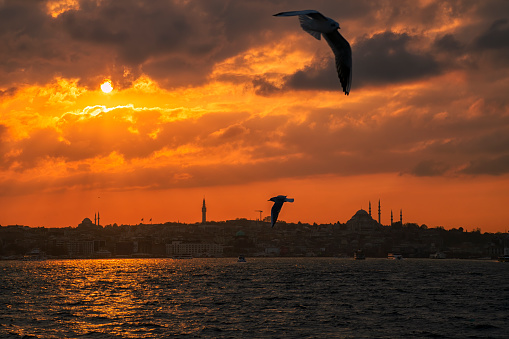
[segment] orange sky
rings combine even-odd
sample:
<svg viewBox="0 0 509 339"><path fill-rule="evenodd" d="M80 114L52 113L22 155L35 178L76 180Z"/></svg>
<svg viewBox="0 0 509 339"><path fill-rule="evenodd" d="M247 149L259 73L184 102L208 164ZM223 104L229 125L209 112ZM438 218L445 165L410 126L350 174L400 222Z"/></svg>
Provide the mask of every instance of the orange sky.
<svg viewBox="0 0 509 339"><path fill-rule="evenodd" d="M391 209L397 221L402 208L404 222L496 232L509 230L509 100L507 96L509 81L509 5L506 1L315 1L312 6L340 23L341 33L353 46L353 81L350 96L343 96L329 46L302 31L296 18L272 17L277 12L309 8L307 1L104 1L4 1L0 2L0 112L0 225L17 224L52 227L74 226L99 210L102 224L119 223L135 224L141 220L195 222L201 219L201 202L205 195L210 220L259 217L256 210L270 211L269 197L284 193L296 201L285 206L279 218L292 222L345 222L359 209L372 204L374 218L379 198L382 203L382 223L389 224ZM109 93L102 92L100 85L109 79L115 89Z"/></svg>

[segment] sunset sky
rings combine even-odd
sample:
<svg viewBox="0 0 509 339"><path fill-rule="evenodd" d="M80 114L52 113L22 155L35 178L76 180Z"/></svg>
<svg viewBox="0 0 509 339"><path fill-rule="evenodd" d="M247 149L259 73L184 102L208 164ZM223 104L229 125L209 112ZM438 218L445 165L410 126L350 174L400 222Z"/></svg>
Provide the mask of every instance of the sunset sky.
<svg viewBox="0 0 509 339"><path fill-rule="evenodd" d="M294 204L285 204L279 218L289 222L345 223L360 208L376 210L380 198L383 224L389 224L391 209L397 221L402 208L404 222L496 232L509 230L509 1L444 1L422 0L395 1L173 0L0 0L0 225L17 224L52 227L76 226L99 210L102 224L134 224L152 219L154 223L201 221L202 198L206 199L209 220L251 219L270 214L270 197L283 194L295 199ZM353 56L353 80L349 97L343 94L337 75L332 51L324 40L316 40L300 28L297 17L273 17L276 12L314 8L339 22L341 34L351 43ZM109 80L113 90L107 94L101 90L101 85Z"/></svg>

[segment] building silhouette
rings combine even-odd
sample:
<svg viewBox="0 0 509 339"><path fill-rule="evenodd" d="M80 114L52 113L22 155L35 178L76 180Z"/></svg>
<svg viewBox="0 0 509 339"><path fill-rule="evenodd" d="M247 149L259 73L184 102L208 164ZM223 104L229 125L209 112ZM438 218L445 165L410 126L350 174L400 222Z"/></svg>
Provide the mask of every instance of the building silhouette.
<svg viewBox="0 0 509 339"><path fill-rule="evenodd" d="M77 227L53 228L20 226L16 225L0 226L0 260L18 260L37 252L44 253L50 259L56 258L161 257L176 257L188 255L194 257L214 257L246 255L251 256L351 256L354 251L362 249L368 257L387 257L387 253L397 251L409 258L435 258L437 253L443 253L448 258L497 258L509 250L509 233L482 234L479 229L467 233L463 228L447 230L440 226L435 228L413 223L402 224L402 208L398 222L393 209L391 213L393 226L379 224L370 214L361 208L345 223L324 224L294 223L282 223L272 229L269 223L241 218L223 221L210 221L205 224L182 224L178 222L167 222L162 224L110 225L103 226L97 225L92 218L85 218ZM202 220L206 223L206 203L204 198L202 204Z"/></svg>
<svg viewBox="0 0 509 339"><path fill-rule="evenodd" d="M203 198L202 211L202 224L206 224L206 207L205 198Z"/></svg>
<svg viewBox="0 0 509 339"><path fill-rule="evenodd" d="M346 227L348 231L355 232L371 232L377 229L379 224L364 210L360 208L351 219L346 222Z"/></svg>
<svg viewBox="0 0 509 339"><path fill-rule="evenodd" d="M78 223L78 227L87 228L92 228L93 225L95 225L91 220L91 219L87 217L83 219L83 220L79 225Z"/></svg>

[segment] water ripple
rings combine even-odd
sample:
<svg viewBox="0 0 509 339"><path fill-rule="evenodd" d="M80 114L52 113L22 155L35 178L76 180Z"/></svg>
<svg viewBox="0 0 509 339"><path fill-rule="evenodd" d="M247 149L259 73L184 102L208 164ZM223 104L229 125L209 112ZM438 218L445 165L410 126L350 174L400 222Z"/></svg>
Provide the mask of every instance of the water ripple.
<svg viewBox="0 0 509 339"><path fill-rule="evenodd" d="M160 259L126 259L26 262L0 261L0 338L152 338L178 336L199 337L241 337L264 338L283 337L330 338L406 338L411 337L434 338L505 338L509 331L507 320L509 313L509 266L503 263L450 260L406 260L399 262L384 260L368 260L361 262L343 259L251 259L245 264L236 264L233 259L202 259L184 260Z"/></svg>

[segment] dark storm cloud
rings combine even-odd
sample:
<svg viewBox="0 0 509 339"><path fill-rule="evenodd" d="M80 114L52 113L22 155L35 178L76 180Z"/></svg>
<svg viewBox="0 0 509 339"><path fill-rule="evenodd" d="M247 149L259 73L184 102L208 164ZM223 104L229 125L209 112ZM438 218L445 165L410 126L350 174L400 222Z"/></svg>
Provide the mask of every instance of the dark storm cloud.
<svg viewBox="0 0 509 339"><path fill-rule="evenodd" d="M308 89L319 90L337 90L341 88L341 85L338 78L333 55L331 51L331 55L321 60L324 62L317 62L295 73L287 78L286 83L284 87L288 89L293 89L304 90Z"/></svg>
<svg viewBox="0 0 509 339"><path fill-rule="evenodd" d="M263 96L268 96L278 92L281 90L280 88L269 81L263 76L256 76L252 81L253 86L256 94Z"/></svg>
<svg viewBox="0 0 509 339"><path fill-rule="evenodd" d="M440 69L432 54L428 52L418 51L411 51L409 45L412 43L418 43L419 38L412 37L405 33L399 34L391 32L383 32L385 33L377 34L370 38L362 38L355 46L354 64L360 65L356 73L356 78L360 86L364 84L377 84L382 83L386 84L406 81L410 81L439 74Z"/></svg>
<svg viewBox="0 0 509 339"><path fill-rule="evenodd" d="M182 2L161 0L145 1L126 0L80 1L80 8L66 11L54 18L47 13L46 2L37 0L27 1L6 0L0 3L0 43L3 47L0 53L0 85L19 82L44 83L51 81L54 76L79 77L83 85L95 85L105 76L112 76L117 85L125 83L124 75L126 67L134 79L143 73L160 81L162 86L192 85L204 82L216 62L232 56L251 46L263 32L263 21L257 18L271 18L262 5L257 2L198 1Z"/></svg>
<svg viewBox="0 0 509 339"><path fill-rule="evenodd" d="M440 176L444 174L449 168L449 166L442 162L431 160L423 160L416 165L410 172L412 174L416 176Z"/></svg>
<svg viewBox="0 0 509 339"><path fill-rule="evenodd" d="M309 1L224 1L220 0L186 1L153 0L149 1L81 0L78 9L67 10L54 18L47 13L46 1L32 0L3 0L0 5L0 87L14 87L18 83L47 83L56 76L81 79L80 85L96 86L106 76L111 76L117 87L129 86L140 74L145 73L164 87L197 85L205 82L215 64L258 45L281 39L287 34L299 31L298 20L275 18L271 15L280 11L309 8ZM354 43L354 87L400 82L440 74L442 64L427 50L414 51L410 46L419 42L418 33L392 32L391 27L395 25L420 25L430 27L446 14L452 18L459 18L478 9L478 15L495 23L479 35L475 43L482 48L494 48L506 45L507 19L496 18L492 7L505 7L496 1L497 6L465 1L432 2L416 9L414 1L381 1L315 1L312 6L340 22L344 36ZM287 88L337 90L333 57L325 42L321 41L324 46L315 57L325 63L302 70L287 79ZM437 46L444 49L448 46L467 44L468 34L459 32L458 36L444 36L442 41L437 41ZM273 93L276 89L263 80L263 75L257 75L254 84L258 93L265 95ZM385 32L370 36L373 30L380 31L380 27L385 27Z"/></svg>
<svg viewBox="0 0 509 339"><path fill-rule="evenodd" d="M0 2L0 44L3 48L0 48L0 86L15 82L19 77L27 73L34 73L28 77L31 81L40 79L39 75L35 73L44 71L33 67L38 65L43 66L47 64L49 60L54 59L59 57L60 45L53 39L46 39L53 34L46 16L43 12L43 4L39 1L11 1Z"/></svg>
<svg viewBox="0 0 509 339"><path fill-rule="evenodd" d="M507 18L494 20L490 26L480 31L479 35L476 37L471 45L471 53L485 58L478 64L483 64L484 68L491 68L500 71L509 68L509 19Z"/></svg>
<svg viewBox="0 0 509 339"><path fill-rule="evenodd" d="M484 158L472 161L469 164L462 172L462 173L474 175L501 175L509 173L509 155L504 155L499 157L491 158Z"/></svg>
<svg viewBox="0 0 509 339"><path fill-rule="evenodd" d="M69 34L73 41L87 45L98 46L112 55L115 63L129 68L136 76L142 72L156 80L163 86L190 85L203 82L213 66L216 55L223 44L222 24L214 13L207 13L193 2L186 5L157 0L148 2L140 1L102 1L98 4L88 3L79 9L63 13L57 19L58 24Z"/></svg>
<svg viewBox="0 0 509 339"><path fill-rule="evenodd" d="M452 34L446 34L446 35L438 37L434 42L433 46L436 50L440 52L453 53L458 53L464 50L464 47L462 43Z"/></svg>
<svg viewBox="0 0 509 339"><path fill-rule="evenodd" d="M482 49L509 49L509 20L505 18L494 21L488 29L475 39L475 47Z"/></svg>
<svg viewBox="0 0 509 339"><path fill-rule="evenodd" d="M117 51L119 58L124 62L130 65L137 65L142 63L150 57L183 51L202 54L206 56L218 42L214 37L218 37L220 32L217 21L209 15L199 13L196 7L178 5L170 1L152 1L148 3L137 1L102 1L98 3L89 3L78 10L67 11L58 17L57 22L75 40L93 44L105 45Z"/></svg>
<svg viewBox="0 0 509 339"><path fill-rule="evenodd" d="M508 121L499 120L500 126L490 126L490 130L486 131L479 129L477 133L473 132L466 135L460 140L454 143L453 147L464 151L475 156L486 155L496 155L503 154L509 150L509 135L507 132L509 125ZM439 148L437 151L441 151Z"/></svg>
<svg viewBox="0 0 509 339"><path fill-rule="evenodd" d="M128 86L143 73L156 80L164 87L197 85L205 82L215 64L267 40L266 32L273 29L274 19L272 15L278 5L285 7L303 4L307 2L282 2L276 5L271 1L234 1L228 2L216 0L198 1L178 1L156 0L148 1L84 0L79 2L79 8L67 10L54 18L47 13L46 1L32 0L23 1L5 0L0 5L0 43L3 47L0 53L0 86L11 83L47 83L57 76L68 78L80 78L80 85L94 86L106 76L111 76L116 85L121 87ZM131 76L126 80L125 73L127 68Z"/></svg>

